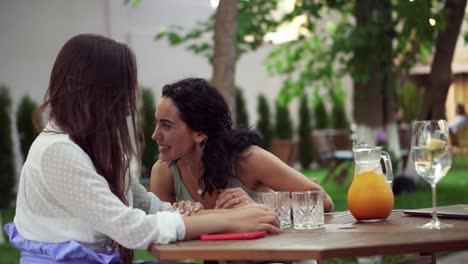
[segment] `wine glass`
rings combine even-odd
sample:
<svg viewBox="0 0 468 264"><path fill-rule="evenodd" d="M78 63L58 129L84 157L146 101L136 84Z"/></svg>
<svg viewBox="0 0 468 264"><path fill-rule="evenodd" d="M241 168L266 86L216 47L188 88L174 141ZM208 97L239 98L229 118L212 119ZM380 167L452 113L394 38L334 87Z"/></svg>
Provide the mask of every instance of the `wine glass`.
<svg viewBox="0 0 468 264"><path fill-rule="evenodd" d="M449 228L453 225L441 223L438 219L436 211L436 183L446 175L451 166L452 160L450 137L446 120L426 120L424 121L414 121L412 127L413 126L411 148L411 153L417 173L431 185L432 193L432 199L433 209L431 222L418 227L425 229L434 229Z"/></svg>

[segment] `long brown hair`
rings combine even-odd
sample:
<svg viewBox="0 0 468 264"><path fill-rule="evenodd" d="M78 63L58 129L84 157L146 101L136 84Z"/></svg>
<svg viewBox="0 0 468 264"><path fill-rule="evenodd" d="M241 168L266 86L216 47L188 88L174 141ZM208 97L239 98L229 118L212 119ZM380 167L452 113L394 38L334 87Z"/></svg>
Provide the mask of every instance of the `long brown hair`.
<svg viewBox="0 0 468 264"><path fill-rule="evenodd" d="M67 41L59 52L52 70L49 85L44 102L39 108L41 112L48 108L50 119L54 123L89 155L98 173L106 179L112 192L124 203L128 205L125 195L125 176L128 171L131 157L135 157L139 160L139 147L137 138L139 134L137 123L138 112L137 107L138 92L137 85L137 72L134 54L128 46L102 36L89 34L80 34ZM132 263L133 251L118 245L123 263ZM127 117L131 119L127 124Z"/></svg>

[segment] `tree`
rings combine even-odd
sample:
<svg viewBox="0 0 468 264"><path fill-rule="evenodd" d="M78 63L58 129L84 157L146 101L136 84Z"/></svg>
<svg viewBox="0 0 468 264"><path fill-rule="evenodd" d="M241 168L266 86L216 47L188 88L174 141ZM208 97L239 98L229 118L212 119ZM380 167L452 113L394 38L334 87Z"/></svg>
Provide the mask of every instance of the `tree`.
<svg viewBox="0 0 468 264"><path fill-rule="evenodd" d="M246 104L243 93L241 88L236 88L235 105L236 115L235 113L236 122L236 126L239 127L248 128L249 126L249 120L248 113L246 109Z"/></svg>
<svg viewBox="0 0 468 264"><path fill-rule="evenodd" d="M279 19L271 15L271 10L276 10L276 1L267 12L263 7L273 4L266 1L239 1L239 28L248 30L238 31L238 46L245 44L247 39L252 39L255 43L273 28L300 15L305 15L306 20L300 32L305 32L297 40L280 45L267 56L267 69L273 74L283 75L284 79L279 100L284 103L302 94L304 89L310 88L319 89L333 89L340 86L341 77L348 73L352 78L355 92L353 96L354 107L353 116L358 128L358 134L363 136L365 141L372 142L375 130L386 129L389 135L389 146L399 153L394 114L397 110L395 104L395 91L397 74L405 75L412 65L423 59L432 52L436 35L441 41L445 41L444 34L435 34L444 27L449 7L462 0L447 0L444 8L443 1L411 1L371 0L328 0L314 1L310 0L296 1L294 9ZM331 16L332 11L335 19L323 27L317 26L316 18ZM200 37L203 31L198 30L187 34L192 40ZM261 21L255 31L248 27L242 27L242 22L251 25L257 23L249 21ZM428 21L441 21L434 25ZM462 5L456 7L463 12ZM441 60L434 60L435 65ZM259 46L252 46L253 50Z"/></svg>
<svg viewBox="0 0 468 264"><path fill-rule="evenodd" d="M398 104L402 107L403 111L402 121L408 124L410 124L413 120L417 120L419 115L422 108L422 104L423 90L422 88L418 87L411 81L407 80L403 84L401 88L397 90Z"/></svg>
<svg viewBox="0 0 468 264"><path fill-rule="evenodd" d="M19 104L18 109L16 115L16 123L19 139L21 151L24 160L25 160L29 151L31 145L39 133L37 131L34 127L33 122L33 114L37 108L37 104L28 96L23 96Z"/></svg>
<svg viewBox="0 0 468 264"><path fill-rule="evenodd" d="M424 92L423 103L422 109L419 118L423 120L440 119L445 119L445 106L448 90L453 80L451 65L457 40L460 33L461 24L464 16L467 0L445 0L445 26L438 34L436 42L436 48L429 76L429 83Z"/></svg>
<svg viewBox="0 0 468 264"><path fill-rule="evenodd" d="M441 9L433 6L438 4L438 1L420 1L417 6L410 1L370 0L340 1L329 1L301 1L287 17L295 16L306 13L309 20L303 27L310 32L311 38L302 37L297 41L284 44L269 54L267 67L275 74L286 76L282 91L283 99L289 100L308 87L335 89L340 87L340 78L347 74L352 77L354 89L353 102L354 106L353 117L357 124L359 139L373 144L375 130L386 129L389 135L389 146L399 155L398 133L394 115L396 111L395 99L396 73L405 72L416 62L429 53L433 45L434 33L438 28L428 24L429 18L439 18ZM313 19L328 14L328 10L338 11L336 23L331 22L324 28L317 28ZM398 67L393 63L400 57L405 58L400 60Z"/></svg>
<svg viewBox="0 0 468 264"><path fill-rule="evenodd" d="M238 0L230 0L228 1L219 1L219 5L215 17L214 40L213 71L213 85L219 90L226 100L232 115L235 115L235 100L234 96L235 92L235 86L234 88L235 78L236 52L236 46L237 16L238 12L237 10ZM232 117L235 121L235 116Z"/></svg>
<svg viewBox="0 0 468 264"><path fill-rule="evenodd" d="M149 88L141 87L141 108L140 113L142 122L143 132L142 162L142 175L149 176L150 171L153 165L157 161L158 153L158 145L151 137L153 133L155 124L154 122L155 106L156 106L153 94Z"/></svg>
<svg viewBox="0 0 468 264"><path fill-rule="evenodd" d="M257 109L259 118L257 124L257 128L262 135L263 137L263 142L262 147L267 150L269 150L270 149L273 136L273 132L272 130L270 110L268 102L265 96L260 94L258 97L257 102Z"/></svg>
<svg viewBox="0 0 468 264"><path fill-rule="evenodd" d="M185 30L179 26L175 25L170 25L156 34L155 40L160 40L166 38L171 46L176 46L184 44L190 44L186 46L187 50L204 57L213 65L213 85L220 90L228 103L233 118L235 121L234 96L235 64L240 56L248 51L258 49L263 43L263 36L274 29L279 25L279 21L273 21L269 15L276 7L279 0L258 0L254 3L247 1L230 0L228 1L220 1L216 13L207 20L196 23L191 29ZM133 7L137 6L141 0L125 0L126 5L131 1ZM206 40L211 38L202 38L206 34L208 35L214 32L213 42Z"/></svg>
<svg viewBox="0 0 468 264"><path fill-rule="evenodd" d="M390 0L362 0L356 2L354 13L356 20L356 26L366 29L373 28L373 32L357 31L356 34L362 34L371 45L364 43L360 45L354 45L353 49L354 57L362 61L362 58L366 58L364 65L358 65L353 69L366 74L365 78L354 78L354 118L357 124L364 124L371 127L378 127L382 125L393 121L393 115L395 107L394 99L392 95L392 83L393 79L392 70L392 32Z"/></svg>
<svg viewBox="0 0 468 264"><path fill-rule="evenodd" d="M11 99L8 88L4 85L0 85L0 123L2 124L0 127L0 198L0 208L7 208L14 197L14 190L13 190L15 183L13 155L13 148L11 128L11 120L10 116L11 106Z"/></svg>
<svg viewBox="0 0 468 264"><path fill-rule="evenodd" d="M299 160L303 169L307 169L313 160L313 152L311 142L312 128L311 123L310 110L308 104L308 99L306 95L301 98L299 108L299 124L298 128L299 136Z"/></svg>

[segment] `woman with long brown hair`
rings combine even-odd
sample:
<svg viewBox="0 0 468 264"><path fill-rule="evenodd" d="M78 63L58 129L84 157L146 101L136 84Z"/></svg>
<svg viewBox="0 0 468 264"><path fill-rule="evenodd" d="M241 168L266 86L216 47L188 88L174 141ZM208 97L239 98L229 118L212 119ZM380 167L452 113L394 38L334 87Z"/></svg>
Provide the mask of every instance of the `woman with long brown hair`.
<svg viewBox="0 0 468 264"><path fill-rule="evenodd" d="M139 158L139 151L138 142L139 133L137 123L137 72L134 54L128 46L98 35L82 34L68 40L59 53L54 64L47 93L40 110L49 113L49 122L32 145L21 173L14 222L6 225L5 229L9 235L11 244L20 249L22 254L21 263L132 263L132 249L147 249L152 243L167 243L184 239L193 239L204 233L265 230L278 233L277 221L274 212L261 205L250 205L230 213L229 216L220 210L202 210L189 216L173 211L171 205L162 201L143 187L129 170L130 160Z"/></svg>

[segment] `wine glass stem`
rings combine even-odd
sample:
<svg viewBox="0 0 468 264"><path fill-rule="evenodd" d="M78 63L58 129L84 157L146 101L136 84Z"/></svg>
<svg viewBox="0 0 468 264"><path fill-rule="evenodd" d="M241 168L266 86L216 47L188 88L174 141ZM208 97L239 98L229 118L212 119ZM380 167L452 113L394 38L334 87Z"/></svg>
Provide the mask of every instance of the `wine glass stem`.
<svg viewBox="0 0 468 264"><path fill-rule="evenodd" d="M439 220L438 219L436 211L436 184L431 184L432 196L432 203L433 207L432 218L432 222L433 224L438 225Z"/></svg>

